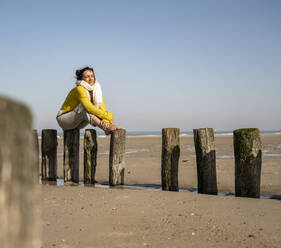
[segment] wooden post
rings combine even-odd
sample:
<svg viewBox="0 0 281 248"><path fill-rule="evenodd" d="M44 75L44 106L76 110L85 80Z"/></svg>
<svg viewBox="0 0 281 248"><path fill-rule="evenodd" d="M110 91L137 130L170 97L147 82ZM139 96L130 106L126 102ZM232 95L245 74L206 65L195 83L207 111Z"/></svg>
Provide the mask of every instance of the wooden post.
<svg viewBox="0 0 281 248"><path fill-rule="evenodd" d="M92 129L87 129L86 131L85 129L84 142L84 183L87 184L95 184L95 174L97 162L97 141L96 130Z"/></svg>
<svg viewBox="0 0 281 248"><path fill-rule="evenodd" d="M179 190L178 185L178 165L180 153L180 143L179 136L180 130L177 128L163 128L162 131L162 155L161 170L162 186L162 190L174 191L178 191Z"/></svg>
<svg viewBox="0 0 281 248"><path fill-rule="evenodd" d="M41 247L41 222L39 205L41 200L38 184L37 167L37 154L34 150L34 138L32 134L32 117L29 108L22 104L8 99L0 97L0 160L0 224L0 247L7 248L11 247L32 248L36 248Z"/></svg>
<svg viewBox="0 0 281 248"><path fill-rule="evenodd" d="M199 129L195 129L193 130L196 155L197 170L198 188L198 193L209 194L214 194L216 195L218 191L217 187L216 168L216 155L214 137L214 132L212 128L201 128Z"/></svg>
<svg viewBox="0 0 281 248"><path fill-rule="evenodd" d="M39 171L40 164L39 153L39 149L38 134L36 129L33 129L32 132L33 137L34 149L36 156L36 167L38 179L39 181L40 169Z"/></svg>
<svg viewBox="0 0 281 248"><path fill-rule="evenodd" d="M42 132L41 149L42 157L42 161L41 172L42 180L56 181L57 175L57 130L53 129L43 129Z"/></svg>
<svg viewBox="0 0 281 248"><path fill-rule="evenodd" d="M125 149L126 135L126 131L125 129L121 129L119 130L113 131L111 135L110 145L109 166L109 184L110 186L119 185L123 185L124 183L124 173L125 167L124 169L125 161Z"/></svg>
<svg viewBox="0 0 281 248"><path fill-rule="evenodd" d="M79 183L79 150L80 134L80 130L76 128L77 129L73 129L65 131L64 132L64 180L65 182L70 181L77 183Z"/></svg>
<svg viewBox="0 0 281 248"><path fill-rule="evenodd" d="M246 129L239 129L234 131L234 144L235 166L235 196L245 197L260 198L260 180L261 176L262 156L262 146L260 134L259 129L255 128L250 128Z"/></svg>

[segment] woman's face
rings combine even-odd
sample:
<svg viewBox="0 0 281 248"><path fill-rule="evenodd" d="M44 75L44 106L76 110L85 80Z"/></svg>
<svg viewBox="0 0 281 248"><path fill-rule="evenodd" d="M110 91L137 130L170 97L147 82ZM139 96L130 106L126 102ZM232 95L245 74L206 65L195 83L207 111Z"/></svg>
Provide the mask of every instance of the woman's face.
<svg viewBox="0 0 281 248"><path fill-rule="evenodd" d="M88 84L92 86L95 82L95 78L93 72L91 70L87 70L83 72L83 80L88 83Z"/></svg>

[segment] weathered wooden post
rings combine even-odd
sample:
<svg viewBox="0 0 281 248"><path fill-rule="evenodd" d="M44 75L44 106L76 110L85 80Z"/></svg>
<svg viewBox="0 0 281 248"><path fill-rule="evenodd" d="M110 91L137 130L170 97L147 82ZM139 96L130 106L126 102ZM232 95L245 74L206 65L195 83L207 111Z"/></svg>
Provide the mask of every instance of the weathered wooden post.
<svg viewBox="0 0 281 248"><path fill-rule="evenodd" d="M259 129L255 128L250 128L246 129L238 129L234 131L234 144L235 166L235 196L245 197L260 198L260 180L261 176L262 156L262 146L260 134Z"/></svg>
<svg viewBox="0 0 281 248"><path fill-rule="evenodd" d="M34 150L34 142L32 132L32 117L28 108L24 105L5 98L0 97L0 172L0 246L4 248L20 247L23 248L36 248L41 247L41 233L40 208L39 204L40 200L38 181L36 153Z"/></svg>
<svg viewBox="0 0 281 248"><path fill-rule="evenodd" d="M65 182L70 181L77 183L79 183L79 150L80 134L80 130L76 128L77 129L73 129L65 131L64 132L64 163L63 161L64 169L64 180Z"/></svg>
<svg viewBox="0 0 281 248"><path fill-rule="evenodd" d="M125 149L126 135L126 131L125 129L121 129L119 130L113 131L111 135L110 145L109 164L109 185L112 186L118 185L122 185L124 184L125 156Z"/></svg>
<svg viewBox="0 0 281 248"><path fill-rule="evenodd" d="M163 128L162 131L162 151L161 170L162 186L162 190L174 191L178 191L179 190L178 185L178 165L180 154L180 142L179 137L180 129L176 128Z"/></svg>
<svg viewBox="0 0 281 248"><path fill-rule="evenodd" d="M97 139L96 130L92 129L87 129L85 130L84 141L84 183L87 184L95 184L95 174L97 162Z"/></svg>
<svg viewBox="0 0 281 248"><path fill-rule="evenodd" d="M56 181L57 175L57 130L53 129L44 129L42 130L41 149L42 157L41 174L42 180L55 181Z"/></svg>
<svg viewBox="0 0 281 248"><path fill-rule="evenodd" d="M214 137L214 132L212 128L201 128L199 129L195 129L193 130L196 155L197 170L198 188L198 193L209 194L214 194L216 195L218 191L217 187L216 166L216 155Z"/></svg>
<svg viewBox="0 0 281 248"><path fill-rule="evenodd" d="M39 160L40 162L39 157L39 149L38 134L36 129L33 129L32 132L34 145L34 149L36 156L36 166L38 179L39 181L39 176L40 172L39 169L40 165Z"/></svg>

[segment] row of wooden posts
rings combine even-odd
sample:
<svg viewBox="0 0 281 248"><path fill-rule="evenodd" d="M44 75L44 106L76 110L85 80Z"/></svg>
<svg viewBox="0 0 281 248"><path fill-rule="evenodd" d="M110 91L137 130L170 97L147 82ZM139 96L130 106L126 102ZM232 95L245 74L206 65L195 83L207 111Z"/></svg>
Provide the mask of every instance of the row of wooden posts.
<svg viewBox="0 0 281 248"><path fill-rule="evenodd" d="M64 141L63 163L64 181L69 182L79 183L79 157L80 129L65 130L63 135ZM57 177L57 130L53 129L43 129L41 137L41 180L56 181ZM125 145L126 131L123 129L114 131L111 135L109 165L109 183L111 186L124 184L124 164ZM84 137L84 184L95 184L95 174L97 162L97 137L96 130L92 129L86 129ZM37 130L33 130L36 148L39 157L39 150Z"/></svg>
<svg viewBox="0 0 281 248"><path fill-rule="evenodd" d="M254 128L247 129L238 129L233 132L235 163L235 196L260 198L260 185L262 154L262 147L259 129ZM198 187L198 193L211 194L217 194L216 156L214 136L214 132L212 128L193 129L196 156ZM172 191L178 191L178 167L180 152L180 143L179 138L180 130L177 128L164 128L162 131L162 154L161 167L162 189ZM123 129L114 131L111 135L109 159L109 186L124 185L125 155L125 151L126 131ZM64 177L64 182L71 181L77 183L79 182L79 152L80 132L78 128L72 130L64 131L64 155L63 159ZM42 157L41 176L42 180L56 180L57 176L57 131L53 129L42 129L41 149ZM86 129L84 137L84 184L95 184L95 173L97 162L97 137L95 129ZM37 141L37 150L38 148L38 138L37 131L34 129L34 136Z"/></svg>

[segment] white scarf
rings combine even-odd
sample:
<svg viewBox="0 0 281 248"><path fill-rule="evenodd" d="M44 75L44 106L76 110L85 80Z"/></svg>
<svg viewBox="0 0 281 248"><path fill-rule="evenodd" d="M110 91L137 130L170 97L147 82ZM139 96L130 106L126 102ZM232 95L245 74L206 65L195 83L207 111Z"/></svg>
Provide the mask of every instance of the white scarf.
<svg viewBox="0 0 281 248"><path fill-rule="evenodd" d="M101 87L98 81L96 79L95 82L92 86L83 80L77 80L76 83L77 86L81 86L85 88L87 91L89 99L90 99L90 95L89 91L92 91L93 93L93 98L94 102L93 104L99 108L101 106L102 102L102 92Z"/></svg>

